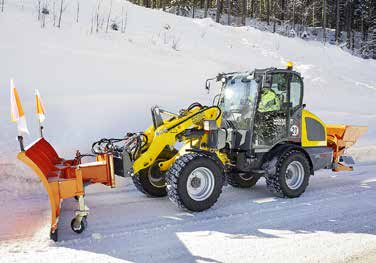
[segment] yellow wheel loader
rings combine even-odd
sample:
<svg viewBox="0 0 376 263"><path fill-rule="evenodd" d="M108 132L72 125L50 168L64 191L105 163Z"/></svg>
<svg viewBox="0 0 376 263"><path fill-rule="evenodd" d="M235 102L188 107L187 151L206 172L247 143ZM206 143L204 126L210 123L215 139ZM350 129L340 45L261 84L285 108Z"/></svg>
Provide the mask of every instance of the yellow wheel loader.
<svg viewBox="0 0 376 263"><path fill-rule="evenodd" d="M300 74L292 69L291 65L286 69L270 68L224 74L220 74L215 78L206 80L206 88L210 90L210 83L215 80L222 84L219 94L215 96L212 107L195 103L178 113L173 113L156 106L151 109L153 124L145 132L127 134L124 140L104 139L93 144L93 150L96 155L111 151L114 155L115 173L121 176L131 176L137 189L149 196L156 197L168 196L178 206L193 211L202 211L212 207L221 194L222 186L227 183L235 187L248 188L254 186L261 177L265 177L267 188L278 197L298 198L306 189L311 175L319 169L330 169L334 171L343 171L352 170L353 161L351 157L344 156L345 149L352 145L368 128L343 125L327 125L315 115L307 110L303 103L304 87L303 80Z"/></svg>
<svg viewBox="0 0 376 263"><path fill-rule="evenodd" d="M81 233L86 229L89 210L85 202L85 186L98 183L108 186L112 188L116 186L115 174L121 176L131 176L137 189L151 197L162 197L168 195L171 200L180 207L193 211L203 211L214 205L221 193L223 185L227 183L235 187L248 188L254 186L261 177L265 177L267 188L278 197L298 198L306 189L311 175L318 169L330 169L334 171L351 171L354 162L351 157L344 155L346 149L354 144L361 135L366 132L367 127L344 125L327 125L315 115L308 111L303 103L304 87L302 77L289 66L287 69L272 68L242 72L220 74L215 78L206 80L206 88L210 91L210 83L215 80L221 84L220 91L214 98L212 106L204 106L199 103L195 103L177 113L173 113L156 106L151 109L153 123L145 132L129 133L122 139L102 139L92 145L93 155L81 154L78 150L74 159L63 159L43 136L41 127L41 138L24 148L22 135L17 136L20 146L18 158L32 169L40 179L48 194L51 210L51 222L50 235L53 240L58 241L58 224L63 200L75 197L78 202L78 208L71 222L71 228L76 233ZM89 156L95 157L95 161L85 163L82 159Z"/></svg>

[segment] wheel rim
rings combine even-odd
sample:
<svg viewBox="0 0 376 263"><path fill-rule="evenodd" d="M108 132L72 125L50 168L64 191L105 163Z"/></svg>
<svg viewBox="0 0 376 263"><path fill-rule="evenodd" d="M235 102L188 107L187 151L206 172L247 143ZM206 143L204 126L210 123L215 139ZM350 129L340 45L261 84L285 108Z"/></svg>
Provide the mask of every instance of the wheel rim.
<svg viewBox="0 0 376 263"><path fill-rule="evenodd" d="M303 165L298 161L292 161L288 166L286 170L285 179L286 177L286 183L289 188L293 190L295 190L299 188L302 184L304 180L304 175L305 173Z"/></svg>
<svg viewBox="0 0 376 263"><path fill-rule="evenodd" d="M215 182L213 173L207 168L205 167L199 167L192 171L188 177L187 184L187 190L188 194L193 200L197 201L201 201L205 200L209 197L210 197L213 192L214 188L214 182Z"/></svg>
<svg viewBox="0 0 376 263"><path fill-rule="evenodd" d="M162 188L166 186L166 182L162 172L160 170L159 165L159 161L156 161L155 164L152 165L148 171L148 177L149 181L154 187L158 188Z"/></svg>

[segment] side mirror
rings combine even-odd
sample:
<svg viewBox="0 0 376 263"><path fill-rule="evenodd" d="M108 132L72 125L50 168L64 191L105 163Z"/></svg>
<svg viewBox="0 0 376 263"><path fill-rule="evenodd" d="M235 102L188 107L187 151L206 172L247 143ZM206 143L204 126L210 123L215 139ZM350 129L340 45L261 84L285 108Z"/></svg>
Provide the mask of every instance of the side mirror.
<svg viewBox="0 0 376 263"><path fill-rule="evenodd" d="M224 74L223 73L219 73L216 78L217 83L218 82L222 81L222 79L224 76Z"/></svg>

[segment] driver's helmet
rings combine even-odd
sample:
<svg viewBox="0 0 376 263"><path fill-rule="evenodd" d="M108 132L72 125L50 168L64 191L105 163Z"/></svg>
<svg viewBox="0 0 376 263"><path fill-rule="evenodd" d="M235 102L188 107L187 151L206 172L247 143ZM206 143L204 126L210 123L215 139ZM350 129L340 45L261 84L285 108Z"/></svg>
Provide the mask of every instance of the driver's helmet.
<svg viewBox="0 0 376 263"><path fill-rule="evenodd" d="M271 90L271 75L266 75L262 85L262 93L265 93Z"/></svg>
<svg viewBox="0 0 376 263"><path fill-rule="evenodd" d="M268 83L264 83L262 89L262 93L266 93L270 91L271 89L270 84Z"/></svg>

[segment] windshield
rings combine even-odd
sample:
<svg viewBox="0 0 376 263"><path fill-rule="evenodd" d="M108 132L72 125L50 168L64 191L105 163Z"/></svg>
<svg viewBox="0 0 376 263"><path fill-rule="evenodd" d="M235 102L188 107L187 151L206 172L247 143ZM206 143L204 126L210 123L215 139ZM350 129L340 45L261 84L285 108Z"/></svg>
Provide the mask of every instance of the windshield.
<svg viewBox="0 0 376 263"><path fill-rule="evenodd" d="M234 76L226 83L221 97L221 101L220 106L223 112L223 118L226 122L232 126L237 129L249 129L252 120L254 116L253 112L254 112L257 95L257 89L258 83L253 79L249 79L247 75L242 74Z"/></svg>

